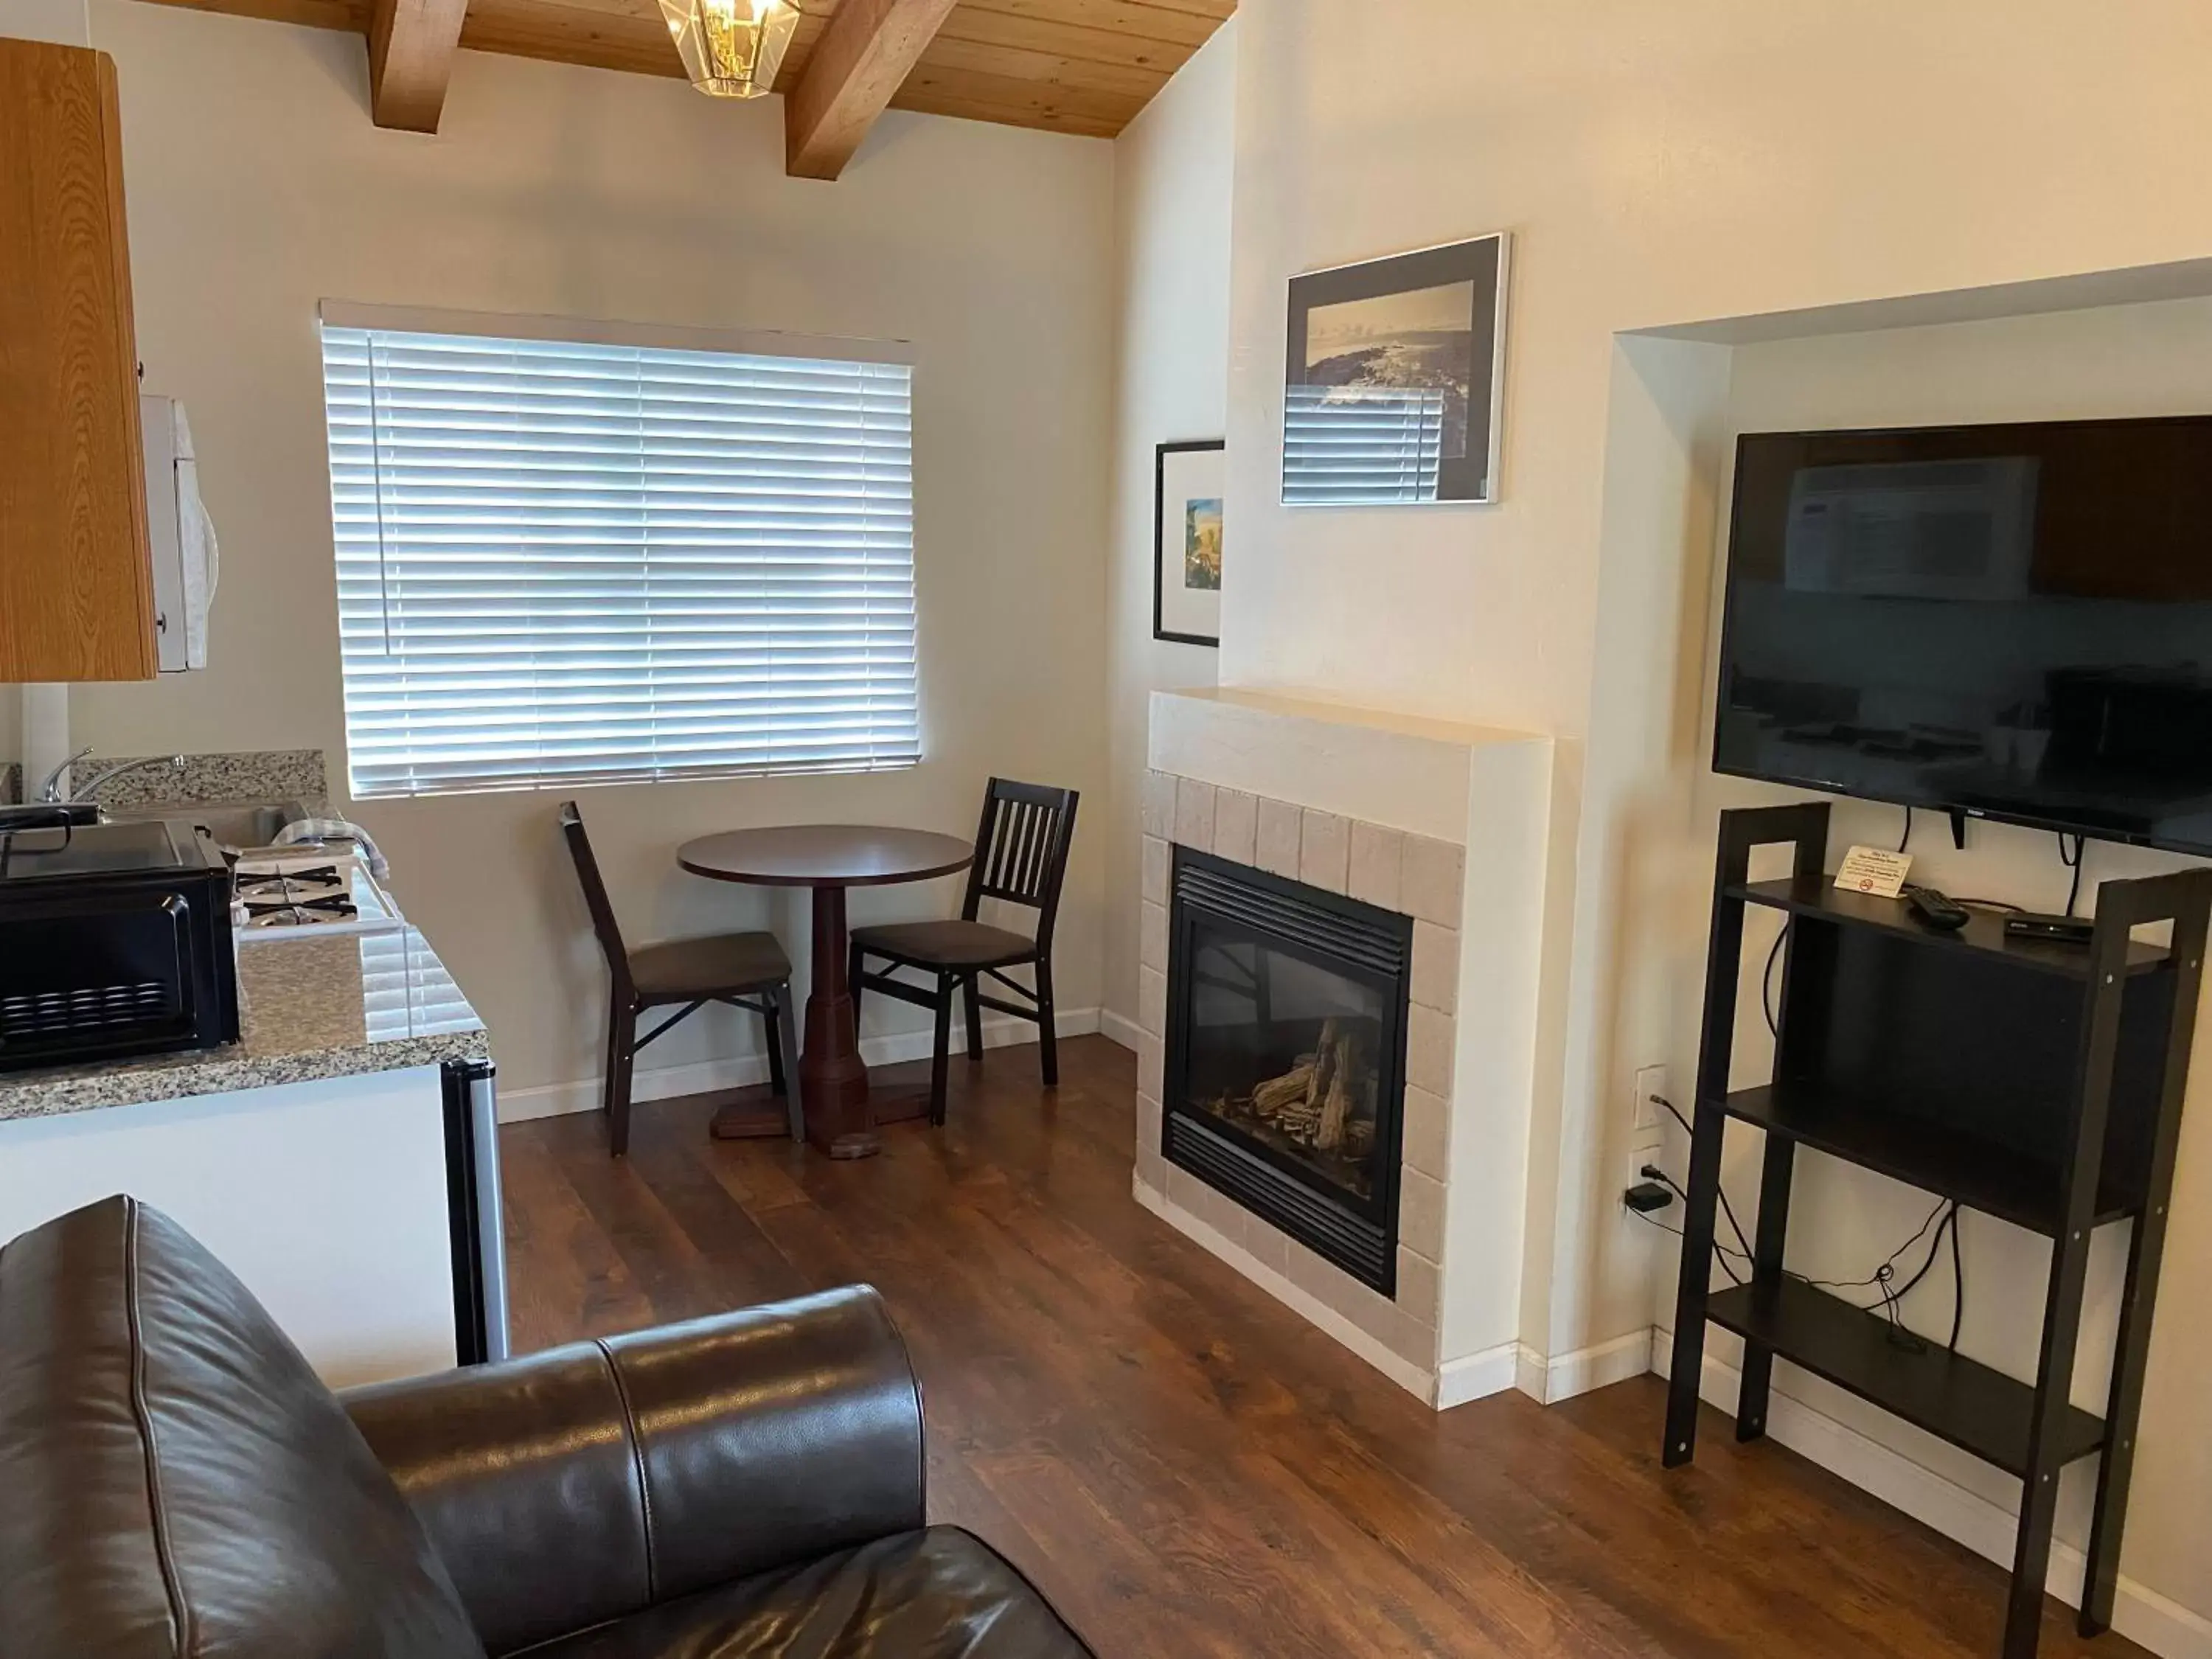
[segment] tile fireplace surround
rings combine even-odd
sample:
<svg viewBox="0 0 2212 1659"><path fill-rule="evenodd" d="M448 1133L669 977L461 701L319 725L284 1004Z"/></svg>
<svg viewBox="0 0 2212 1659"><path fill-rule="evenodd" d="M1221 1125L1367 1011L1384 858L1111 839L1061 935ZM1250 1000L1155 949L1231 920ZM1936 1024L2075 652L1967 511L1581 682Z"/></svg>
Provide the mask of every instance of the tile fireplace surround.
<svg viewBox="0 0 2212 1659"><path fill-rule="evenodd" d="M1397 715L1284 694L1229 690L1153 694L1144 798L1139 1018L1141 1030L1134 1193L1139 1201L1414 1393L1441 1407L1495 1392L1516 1382L1552 744L1541 736ZM1395 1297L1372 1291L1160 1155L1171 848L1177 844L1413 918Z"/></svg>

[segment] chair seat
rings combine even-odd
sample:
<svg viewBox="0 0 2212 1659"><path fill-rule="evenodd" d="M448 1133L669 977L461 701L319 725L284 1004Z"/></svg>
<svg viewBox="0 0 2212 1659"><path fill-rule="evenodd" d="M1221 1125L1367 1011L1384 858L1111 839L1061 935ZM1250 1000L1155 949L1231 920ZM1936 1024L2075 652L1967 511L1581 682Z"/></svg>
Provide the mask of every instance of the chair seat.
<svg viewBox="0 0 2212 1659"><path fill-rule="evenodd" d="M678 1000L723 993L741 993L769 988L790 977L789 960L777 939L768 932L746 932L661 942L636 948L629 954L629 972L641 998L649 1001Z"/></svg>
<svg viewBox="0 0 2212 1659"><path fill-rule="evenodd" d="M867 927L853 931L850 939L857 948L903 963L933 968L982 969L1030 960L1036 954L1035 940L1018 933L981 922L955 919Z"/></svg>
<svg viewBox="0 0 2212 1659"><path fill-rule="evenodd" d="M784 1659L1090 1659L1091 1652L1020 1573L973 1535L952 1527L936 1526L678 1600L530 1650L538 1659L744 1659L769 1653Z"/></svg>

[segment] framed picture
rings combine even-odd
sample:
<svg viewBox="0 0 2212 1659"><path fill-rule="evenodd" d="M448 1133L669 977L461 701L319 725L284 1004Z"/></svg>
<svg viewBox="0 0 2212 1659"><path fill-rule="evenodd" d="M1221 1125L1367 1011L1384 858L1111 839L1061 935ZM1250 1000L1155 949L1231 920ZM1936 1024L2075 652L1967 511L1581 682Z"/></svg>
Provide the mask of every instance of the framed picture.
<svg viewBox="0 0 2212 1659"><path fill-rule="evenodd" d="M1154 638L1218 647L1224 466L1223 440L1160 444L1156 454Z"/></svg>
<svg viewBox="0 0 2212 1659"><path fill-rule="evenodd" d="M1497 499L1509 245L1505 233L1292 277L1289 286L1282 499L1289 506L1493 502Z"/></svg>

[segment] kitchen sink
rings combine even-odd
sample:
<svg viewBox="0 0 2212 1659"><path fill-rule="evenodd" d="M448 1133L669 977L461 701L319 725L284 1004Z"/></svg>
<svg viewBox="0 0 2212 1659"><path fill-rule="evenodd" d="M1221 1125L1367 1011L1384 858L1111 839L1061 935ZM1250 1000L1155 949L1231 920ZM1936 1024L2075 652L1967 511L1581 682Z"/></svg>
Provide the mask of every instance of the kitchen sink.
<svg viewBox="0 0 2212 1659"><path fill-rule="evenodd" d="M149 804L145 805L102 810L101 821L115 823L165 822L181 835L204 832L220 845L234 849L267 847L287 823L318 815L306 801L252 801Z"/></svg>

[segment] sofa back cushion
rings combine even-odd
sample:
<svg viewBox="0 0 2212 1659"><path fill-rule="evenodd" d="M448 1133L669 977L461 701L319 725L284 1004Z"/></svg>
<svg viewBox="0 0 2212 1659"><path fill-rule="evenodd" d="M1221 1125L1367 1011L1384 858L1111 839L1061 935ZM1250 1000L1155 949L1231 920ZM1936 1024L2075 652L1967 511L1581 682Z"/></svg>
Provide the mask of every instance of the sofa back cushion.
<svg viewBox="0 0 2212 1659"><path fill-rule="evenodd" d="M410 1509L333 1396L240 1281L165 1215L118 1196L63 1216L0 1249L0 1597L8 1659L445 1659L483 1653L453 1585Z"/></svg>

